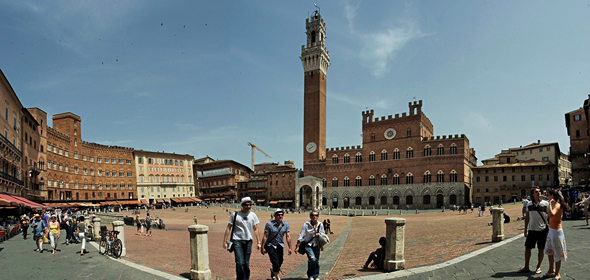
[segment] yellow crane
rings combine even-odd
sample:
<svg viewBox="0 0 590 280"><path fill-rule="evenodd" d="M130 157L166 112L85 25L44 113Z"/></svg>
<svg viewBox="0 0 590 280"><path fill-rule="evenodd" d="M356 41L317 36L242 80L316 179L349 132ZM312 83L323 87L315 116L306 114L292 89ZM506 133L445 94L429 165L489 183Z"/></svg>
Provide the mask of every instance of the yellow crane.
<svg viewBox="0 0 590 280"><path fill-rule="evenodd" d="M259 150L262 154L263 153L266 157L271 158L270 156L263 151L257 146L256 145L251 143L252 142L248 142L248 145L251 146L251 168L254 172L255 156L255 149Z"/></svg>

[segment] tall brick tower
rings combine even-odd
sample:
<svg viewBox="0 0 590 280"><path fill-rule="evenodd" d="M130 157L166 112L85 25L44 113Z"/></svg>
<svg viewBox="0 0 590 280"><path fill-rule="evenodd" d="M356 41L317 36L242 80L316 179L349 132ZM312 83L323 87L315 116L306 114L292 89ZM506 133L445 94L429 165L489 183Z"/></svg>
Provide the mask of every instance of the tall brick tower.
<svg viewBox="0 0 590 280"><path fill-rule="evenodd" d="M329 54L325 46L326 32L326 26L319 12L315 11L311 17L306 20L306 24L307 44L302 46L301 60L304 70L304 162L326 158L326 81L328 69L330 65Z"/></svg>

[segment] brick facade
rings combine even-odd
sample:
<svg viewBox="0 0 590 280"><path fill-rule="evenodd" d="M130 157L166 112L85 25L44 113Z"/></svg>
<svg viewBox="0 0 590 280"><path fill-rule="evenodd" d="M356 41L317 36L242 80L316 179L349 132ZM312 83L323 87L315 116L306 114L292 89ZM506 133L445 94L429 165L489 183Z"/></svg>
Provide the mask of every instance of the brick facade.
<svg viewBox="0 0 590 280"><path fill-rule="evenodd" d="M206 202L218 202L235 201L246 195L249 181L253 172L249 167L232 160L196 160L193 167L194 173L194 177L197 178L196 185L197 194Z"/></svg>
<svg viewBox="0 0 590 280"><path fill-rule="evenodd" d="M565 114L565 121L568 135L570 138L570 156L573 186L588 186L590 183L590 131L589 113L590 105L590 95L589 98L584 101L583 107Z"/></svg>

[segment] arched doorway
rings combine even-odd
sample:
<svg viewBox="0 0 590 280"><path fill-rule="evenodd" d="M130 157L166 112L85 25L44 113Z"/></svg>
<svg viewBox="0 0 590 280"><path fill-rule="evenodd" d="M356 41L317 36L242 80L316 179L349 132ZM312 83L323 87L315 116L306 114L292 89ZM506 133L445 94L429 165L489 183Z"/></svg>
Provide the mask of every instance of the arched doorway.
<svg viewBox="0 0 590 280"><path fill-rule="evenodd" d="M343 201L344 205L343 207L345 208L349 208L350 206L349 198L348 197L344 197Z"/></svg>
<svg viewBox="0 0 590 280"><path fill-rule="evenodd" d="M312 205L313 201L312 200L312 192L313 194L312 188L308 185L304 185L306 186L301 187L299 195L300 207L303 207L309 209Z"/></svg>
<svg viewBox="0 0 590 280"><path fill-rule="evenodd" d="M332 200L332 208L338 208L338 199L337 197L333 197Z"/></svg>
<svg viewBox="0 0 590 280"><path fill-rule="evenodd" d="M437 208L439 208L443 207L444 203L444 196L442 194L438 194L437 197Z"/></svg>
<svg viewBox="0 0 590 280"><path fill-rule="evenodd" d="M453 195L450 195L450 204L454 205L457 204L457 196L455 194L451 194Z"/></svg>
<svg viewBox="0 0 590 280"><path fill-rule="evenodd" d="M379 204L383 205L387 205L387 198L386 196L382 196L380 199L381 203Z"/></svg>

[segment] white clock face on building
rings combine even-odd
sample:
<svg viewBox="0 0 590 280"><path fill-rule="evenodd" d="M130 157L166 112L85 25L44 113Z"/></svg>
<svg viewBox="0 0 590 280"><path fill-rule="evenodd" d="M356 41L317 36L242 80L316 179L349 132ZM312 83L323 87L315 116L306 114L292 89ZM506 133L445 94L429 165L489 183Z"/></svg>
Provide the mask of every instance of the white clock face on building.
<svg viewBox="0 0 590 280"><path fill-rule="evenodd" d="M386 130L385 129L384 136L387 140L391 140L391 139L395 138L395 137L397 133L395 129L394 128L390 128Z"/></svg>
<svg viewBox="0 0 590 280"><path fill-rule="evenodd" d="M313 142L309 142L306 146L306 150L308 153L312 153L316 151L317 147L317 145Z"/></svg>

